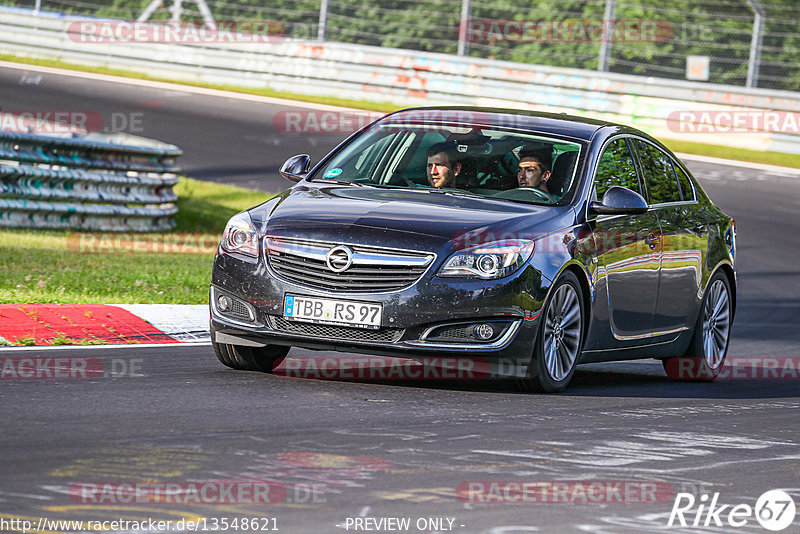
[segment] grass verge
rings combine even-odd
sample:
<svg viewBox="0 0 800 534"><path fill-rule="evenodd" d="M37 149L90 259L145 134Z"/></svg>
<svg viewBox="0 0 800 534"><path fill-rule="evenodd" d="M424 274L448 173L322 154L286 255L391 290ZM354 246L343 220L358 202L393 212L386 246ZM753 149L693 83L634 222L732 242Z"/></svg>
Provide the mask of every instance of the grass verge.
<svg viewBox="0 0 800 534"><path fill-rule="evenodd" d="M242 210L264 201L272 195L251 190L182 178L175 190L179 197L176 229L168 234L80 234L73 231L43 231L20 229L0 229L0 303L164 303L201 304L206 303L214 248L229 217Z"/></svg>

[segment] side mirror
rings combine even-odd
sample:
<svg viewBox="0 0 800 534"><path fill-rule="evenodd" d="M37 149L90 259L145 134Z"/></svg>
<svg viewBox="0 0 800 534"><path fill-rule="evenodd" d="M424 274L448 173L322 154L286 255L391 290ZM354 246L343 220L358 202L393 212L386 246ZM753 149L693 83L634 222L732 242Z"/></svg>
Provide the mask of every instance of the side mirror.
<svg viewBox="0 0 800 534"><path fill-rule="evenodd" d="M636 214L640 214L645 213L648 209L648 205L645 199L638 193L627 188L619 186L611 186L605 193L601 202L597 201L591 201L589 205L589 213L601 215Z"/></svg>
<svg viewBox="0 0 800 534"><path fill-rule="evenodd" d="M281 167L279 173L285 178L294 182L300 182L308 173L311 162L310 156L306 154L301 154L289 158Z"/></svg>

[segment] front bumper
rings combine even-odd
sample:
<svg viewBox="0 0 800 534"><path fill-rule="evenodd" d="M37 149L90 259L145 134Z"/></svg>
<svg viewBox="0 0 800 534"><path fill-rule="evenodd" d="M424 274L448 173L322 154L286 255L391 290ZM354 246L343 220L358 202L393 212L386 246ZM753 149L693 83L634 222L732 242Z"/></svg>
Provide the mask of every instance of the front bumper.
<svg viewBox="0 0 800 534"><path fill-rule="evenodd" d="M545 294L539 273L529 266L505 279L491 281L442 279L428 273L413 286L394 292L347 292L325 291L283 280L268 268L263 261L254 263L229 255L218 255L215 261L211 290L211 324L215 342L255 346L278 345L405 358L422 362L437 357L470 358L488 363L492 373L502 376L523 376L531 357L539 325L539 313ZM383 307L382 323L377 331L333 325L321 325L287 320L282 316L285 294L380 303ZM234 317L217 309L216 300L221 293L241 300L250 310ZM474 324L490 323L497 333L491 339L484 341L469 337Z"/></svg>

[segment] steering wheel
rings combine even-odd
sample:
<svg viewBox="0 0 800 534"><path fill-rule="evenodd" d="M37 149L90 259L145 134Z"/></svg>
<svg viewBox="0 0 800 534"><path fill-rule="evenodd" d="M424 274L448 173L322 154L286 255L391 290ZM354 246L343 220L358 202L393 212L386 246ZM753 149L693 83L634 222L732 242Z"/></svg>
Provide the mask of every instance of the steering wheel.
<svg viewBox="0 0 800 534"><path fill-rule="evenodd" d="M543 200L549 202L552 200L550 195L544 191L538 188L532 187L521 187L517 189L519 189L533 192Z"/></svg>
<svg viewBox="0 0 800 534"><path fill-rule="evenodd" d="M416 183L408 177L398 172L392 173L390 178L389 183L395 183L397 177L403 182L410 188L418 188L419 184Z"/></svg>
<svg viewBox="0 0 800 534"><path fill-rule="evenodd" d="M526 193L532 193L536 198L533 200L548 202L552 202L552 197L547 193L538 188L525 186L511 189L492 195L494 198L504 198L520 200L526 200L527 194ZM521 195L518 193L525 192Z"/></svg>

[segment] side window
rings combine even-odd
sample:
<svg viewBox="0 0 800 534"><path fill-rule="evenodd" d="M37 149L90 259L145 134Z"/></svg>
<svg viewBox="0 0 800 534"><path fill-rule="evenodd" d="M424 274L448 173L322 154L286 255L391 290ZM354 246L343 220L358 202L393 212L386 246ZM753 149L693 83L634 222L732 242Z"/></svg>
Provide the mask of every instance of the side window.
<svg viewBox="0 0 800 534"><path fill-rule="evenodd" d="M609 144L601 155L595 179L597 198L601 199L607 190L612 186L623 186L636 192L641 193L631 152L624 138L619 138Z"/></svg>
<svg viewBox="0 0 800 534"><path fill-rule="evenodd" d="M680 202L682 198L675 172L671 160L668 155L649 143L638 139L634 140L643 168L650 204L658 204L672 202Z"/></svg>
<svg viewBox="0 0 800 534"><path fill-rule="evenodd" d="M683 170L678 165L674 165L681 191L682 197L684 201L691 201L696 200L695 196L694 189L691 183L691 180Z"/></svg>

